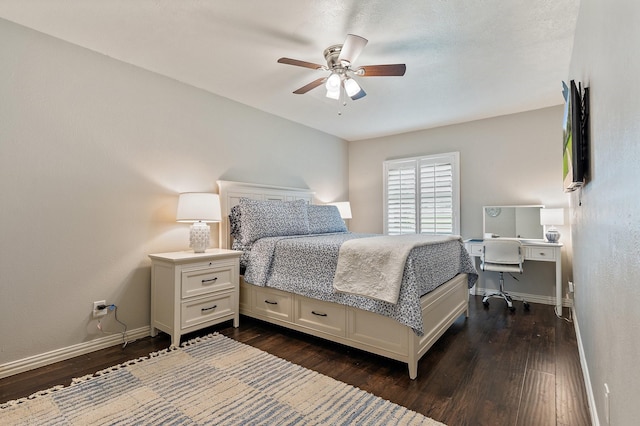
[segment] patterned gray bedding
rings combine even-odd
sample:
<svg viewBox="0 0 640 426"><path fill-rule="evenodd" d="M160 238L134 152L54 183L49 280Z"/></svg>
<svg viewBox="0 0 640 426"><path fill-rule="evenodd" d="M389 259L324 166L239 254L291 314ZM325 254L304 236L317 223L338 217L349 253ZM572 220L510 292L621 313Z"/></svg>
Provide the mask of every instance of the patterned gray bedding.
<svg viewBox="0 0 640 426"><path fill-rule="evenodd" d="M394 304L361 296L335 292L333 288L333 280L336 268L340 246L345 241L350 239L371 237L375 234L360 234L344 232L329 234L265 237L254 242L248 255L248 262L244 275L244 281L255 285L271 287L316 299L343 304L390 317L401 323L410 327L419 335L423 335L423 325L420 302L420 297L436 288L460 273L469 273L468 284L471 288L478 277L475 268L461 240L456 240L416 247L410 253L406 262L398 302Z"/></svg>

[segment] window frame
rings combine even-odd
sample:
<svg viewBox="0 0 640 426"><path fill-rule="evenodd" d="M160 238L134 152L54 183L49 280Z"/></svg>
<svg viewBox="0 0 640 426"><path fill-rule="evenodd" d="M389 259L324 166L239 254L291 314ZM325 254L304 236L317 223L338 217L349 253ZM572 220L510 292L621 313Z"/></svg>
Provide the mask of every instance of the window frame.
<svg viewBox="0 0 640 426"><path fill-rule="evenodd" d="M459 152L445 153L387 160L383 162L383 227L385 236L389 234L389 199L388 195L389 175L390 171L399 169L401 165L405 166L409 165L413 167L414 171L414 218L415 220L414 233L421 233L429 235L435 235L435 232L422 232L421 225L421 200L420 196L421 190L420 166L426 164L450 164L452 181L451 183L452 199L451 213L452 227L452 231L450 235L460 235L460 181Z"/></svg>

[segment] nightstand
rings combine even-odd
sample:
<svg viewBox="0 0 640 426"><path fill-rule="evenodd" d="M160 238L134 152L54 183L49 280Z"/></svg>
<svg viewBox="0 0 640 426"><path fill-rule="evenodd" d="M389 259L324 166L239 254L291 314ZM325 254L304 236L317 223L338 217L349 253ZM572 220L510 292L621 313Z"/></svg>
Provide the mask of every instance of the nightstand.
<svg viewBox="0 0 640 426"><path fill-rule="evenodd" d="M218 249L210 249L203 253L197 253L185 251L155 254L150 254L151 262L151 336L156 336L158 329L171 335L172 345L179 346L182 335L232 319L234 327L239 327L239 259L241 252L232 250Z"/></svg>

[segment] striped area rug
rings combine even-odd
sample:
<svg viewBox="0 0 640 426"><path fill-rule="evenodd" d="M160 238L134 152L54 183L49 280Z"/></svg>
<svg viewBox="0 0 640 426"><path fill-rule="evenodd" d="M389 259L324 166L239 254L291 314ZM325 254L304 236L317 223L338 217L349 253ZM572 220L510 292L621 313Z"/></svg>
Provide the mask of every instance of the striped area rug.
<svg viewBox="0 0 640 426"><path fill-rule="evenodd" d="M3 404L0 408L0 424L6 425L289 425L443 425L434 420L351 386L284 360L221 335L213 334L158 353L104 370L94 375L77 379L68 387L59 387L38 393L28 398Z"/></svg>

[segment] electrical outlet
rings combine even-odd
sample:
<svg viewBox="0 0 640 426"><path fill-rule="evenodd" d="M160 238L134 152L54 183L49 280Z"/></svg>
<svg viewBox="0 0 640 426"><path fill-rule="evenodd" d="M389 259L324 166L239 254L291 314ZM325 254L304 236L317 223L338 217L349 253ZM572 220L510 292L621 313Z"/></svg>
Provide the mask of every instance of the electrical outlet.
<svg viewBox="0 0 640 426"><path fill-rule="evenodd" d="M569 292L572 293L575 291L574 283L571 281L568 282Z"/></svg>
<svg viewBox="0 0 640 426"><path fill-rule="evenodd" d="M93 312L93 318L97 318L105 316L108 314L108 309L106 308L107 305L105 300L101 300L103 301L94 301L93 304L93 309L92 314ZM102 305L106 307L104 309L97 309L99 308L97 307Z"/></svg>

